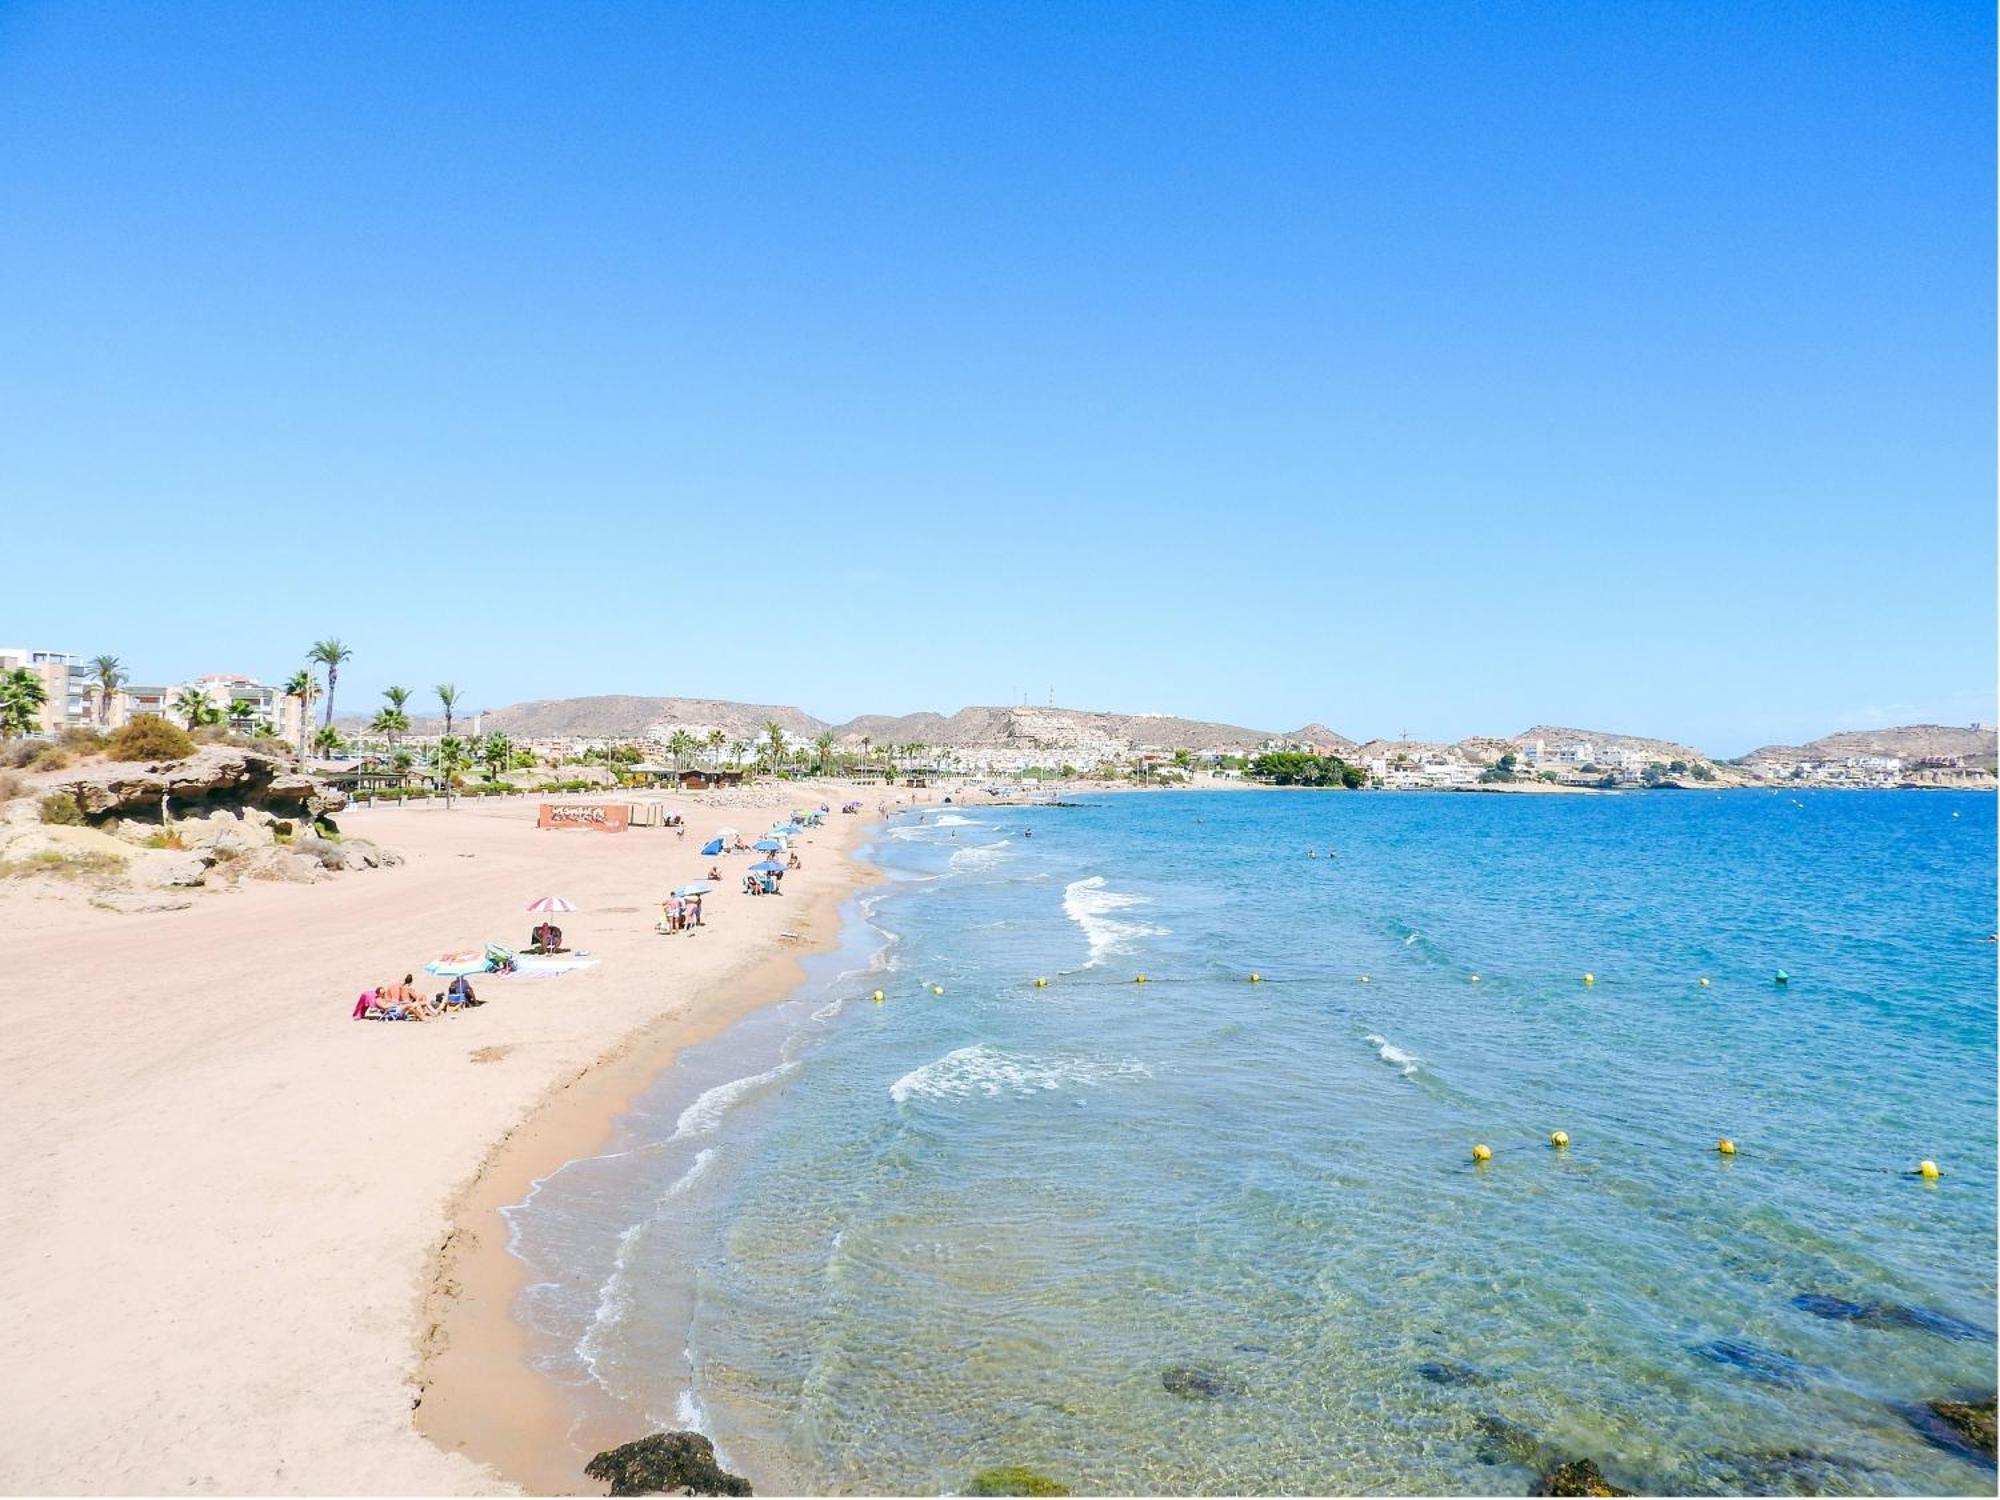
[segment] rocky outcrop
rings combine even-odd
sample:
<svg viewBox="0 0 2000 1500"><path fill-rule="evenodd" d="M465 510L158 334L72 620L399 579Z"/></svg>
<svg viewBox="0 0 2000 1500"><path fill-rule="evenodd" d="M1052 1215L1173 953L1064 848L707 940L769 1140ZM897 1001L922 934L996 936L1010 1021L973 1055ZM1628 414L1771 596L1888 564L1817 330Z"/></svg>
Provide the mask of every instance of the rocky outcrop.
<svg viewBox="0 0 2000 1500"><path fill-rule="evenodd" d="M586 1476L608 1484L610 1496L668 1494L749 1496L752 1492L747 1480L719 1468L710 1439L691 1430L657 1433L596 1455L585 1467Z"/></svg>
<svg viewBox="0 0 2000 1500"><path fill-rule="evenodd" d="M203 816L213 808L251 808L288 817L314 819L340 810L348 802L344 793L298 771L281 756L224 745L206 745L184 760L150 764L111 763L83 768L62 780L58 789L72 795L87 818L101 820L131 814L158 820L164 798L169 816L177 820Z"/></svg>
<svg viewBox="0 0 2000 1500"><path fill-rule="evenodd" d="M1610 1485L1592 1460L1583 1459L1569 1461L1541 1475L1531 1493L1538 1496L1591 1497L1627 1496L1633 1492Z"/></svg>

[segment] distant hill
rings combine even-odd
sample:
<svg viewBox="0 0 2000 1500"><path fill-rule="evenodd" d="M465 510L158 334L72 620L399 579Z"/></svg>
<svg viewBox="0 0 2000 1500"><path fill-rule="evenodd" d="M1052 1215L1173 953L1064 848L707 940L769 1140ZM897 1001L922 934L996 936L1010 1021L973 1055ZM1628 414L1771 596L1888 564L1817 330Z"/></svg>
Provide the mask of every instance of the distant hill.
<svg viewBox="0 0 2000 1500"><path fill-rule="evenodd" d="M842 746L857 746L864 735L876 745L914 743L935 747L1009 746L1030 749L1100 751L1114 744L1135 748L1209 750L1247 750L1275 736L1269 731L1163 715L1133 715L1049 707L967 707L947 717L930 711L898 717L864 716L833 727Z"/></svg>
<svg viewBox="0 0 2000 1500"><path fill-rule="evenodd" d="M1934 757L1960 757L1966 765L1994 769L1999 748L1994 726L1945 726L1930 724L1831 733L1802 746L1768 745L1752 751L1742 759L1825 760L1861 755L1893 756L1908 761Z"/></svg>
<svg viewBox="0 0 2000 1500"><path fill-rule="evenodd" d="M1288 741L1312 744L1322 749L1342 753L1353 750L1356 742L1321 723L1313 721L1283 736Z"/></svg>
<svg viewBox="0 0 2000 1500"><path fill-rule="evenodd" d="M1551 753L1562 745L1587 742L1595 749L1610 747L1644 754L1648 759L1668 763L1678 759L1689 763L1713 761L1709 754L1689 745L1653 738L1557 726L1536 725L1512 737L1515 742L1524 744L1540 739Z"/></svg>
<svg viewBox="0 0 2000 1500"><path fill-rule="evenodd" d="M756 740L768 720L780 723L788 737L810 739L827 727L824 722L793 706L743 704L721 700L615 695L531 701L484 712L479 721L486 732L498 731L520 740L582 738L629 740L662 739L681 728L700 736L718 728L733 740ZM417 734L435 734L441 730L441 720L428 716L412 725ZM469 729L475 715L461 712L455 722Z"/></svg>

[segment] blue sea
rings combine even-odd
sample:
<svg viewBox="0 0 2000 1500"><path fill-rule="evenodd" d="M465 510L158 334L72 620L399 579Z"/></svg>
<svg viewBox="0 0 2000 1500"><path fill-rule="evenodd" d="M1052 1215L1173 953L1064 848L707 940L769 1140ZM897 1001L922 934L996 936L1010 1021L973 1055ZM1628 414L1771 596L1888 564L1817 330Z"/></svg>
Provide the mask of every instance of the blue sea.
<svg viewBox="0 0 2000 1500"><path fill-rule="evenodd" d="M988 1466L1021 1463L1079 1492L1517 1493L1554 1462L1589 1457L1620 1486L1648 1492L1992 1493L1994 1471L1927 1443L1905 1415L1910 1402L1993 1391L1996 1285L1995 800L1975 793L1662 793L1591 797L1281 792L1104 796L1073 807L927 807L890 818L871 848L888 878L850 906L841 950L817 959L800 994L681 1058L631 1112L607 1153L555 1172L511 1216L536 1357L584 1409L631 1430L698 1425L761 1491L948 1493Z"/></svg>

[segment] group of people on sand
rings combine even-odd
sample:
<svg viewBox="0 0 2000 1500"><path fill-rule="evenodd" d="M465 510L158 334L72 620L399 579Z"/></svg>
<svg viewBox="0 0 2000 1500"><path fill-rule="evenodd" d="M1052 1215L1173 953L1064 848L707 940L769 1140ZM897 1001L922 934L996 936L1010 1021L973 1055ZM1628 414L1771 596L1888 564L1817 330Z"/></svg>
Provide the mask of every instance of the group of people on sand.
<svg viewBox="0 0 2000 1500"><path fill-rule="evenodd" d="M378 985L358 996L352 1015L352 1019L380 1019L427 1022L466 1008L484 1003L478 999L468 979L462 975L454 977L447 988L433 997L427 997L415 986L413 973L407 973L400 983Z"/></svg>
<svg viewBox="0 0 2000 1500"><path fill-rule="evenodd" d="M670 933L685 932L703 926L702 896L698 894L686 898L671 894L662 904L663 916L659 930Z"/></svg>

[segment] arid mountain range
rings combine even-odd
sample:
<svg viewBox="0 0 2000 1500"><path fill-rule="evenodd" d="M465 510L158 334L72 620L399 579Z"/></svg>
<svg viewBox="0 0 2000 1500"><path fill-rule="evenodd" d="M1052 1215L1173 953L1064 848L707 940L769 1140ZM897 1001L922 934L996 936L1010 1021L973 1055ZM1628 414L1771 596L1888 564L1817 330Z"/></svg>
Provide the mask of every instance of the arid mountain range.
<svg viewBox="0 0 2000 1500"><path fill-rule="evenodd" d="M755 741L774 720L791 740L810 740L829 730L841 748L917 744L940 749L987 747L1110 753L1111 748L1247 752L1276 739L1361 759L1446 751L1486 765L1517 745L1541 739L1549 748L1581 742L1643 753L1662 762L1716 760L1689 744L1541 723L1509 736L1478 736L1452 743L1381 739L1359 742L1316 721L1286 732L1164 715L1136 715L1039 706L965 708L949 715L925 712L894 716L864 715L836 724L792 706L749 704L709 699L614 695L522 702L479 715L481 727L525 740L568 738L659 740L681 728L701 738L718 729L732 741ZM1921 725L1830 734L1801 747L1768 746L1750 755L1791 759L1817 759L1871 754L1902 757L1956 756L1991 769L1996 761L1994 729ZM436 733L443 727L435 717L414 723L416 734ZM360 728L362 715L341 715L343 725Z"/></svg>

